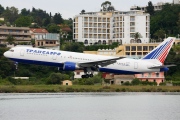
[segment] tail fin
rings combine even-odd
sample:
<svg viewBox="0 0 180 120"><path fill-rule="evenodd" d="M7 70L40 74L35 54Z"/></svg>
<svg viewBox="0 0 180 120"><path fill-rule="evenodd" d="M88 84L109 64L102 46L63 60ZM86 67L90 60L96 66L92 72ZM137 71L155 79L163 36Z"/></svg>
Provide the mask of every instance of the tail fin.
<svg viewBox="0 0 180 120"><path fill-rule="evenodd" d="M155 48L149 53L141 59L156 59L160 61L162 63L164 63L165 60L174 42L175 38L173 37L169 37L165 40Z"/></svg>

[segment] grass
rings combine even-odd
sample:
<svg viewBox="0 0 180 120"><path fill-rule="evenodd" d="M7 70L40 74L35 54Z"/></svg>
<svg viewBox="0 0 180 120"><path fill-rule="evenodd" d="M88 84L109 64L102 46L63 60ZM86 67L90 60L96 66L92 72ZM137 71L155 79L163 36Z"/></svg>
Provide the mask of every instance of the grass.
<svg viewBox="0 0 180 120"><path fill-rule="evenodd" d="M93 85L75 85L71 86L53 85L0 85L0 93L39 93L56 92L180 92L180 86L125 86L113 85L109 86Z"/></svg>

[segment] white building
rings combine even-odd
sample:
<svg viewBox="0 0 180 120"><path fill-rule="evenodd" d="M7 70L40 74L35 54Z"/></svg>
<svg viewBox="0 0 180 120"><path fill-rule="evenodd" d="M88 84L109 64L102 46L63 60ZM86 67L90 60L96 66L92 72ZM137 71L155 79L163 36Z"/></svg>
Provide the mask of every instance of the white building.
<svg viewBox="0 0 180 120"><path fill-rule="evenodd" d="M113 42L118 42L122 44L127 43L137 42L142 43L147 43L149 42L150 28L150 15L146 13L144 13L144 11L135 10L133 11L126 11L128 12L120 11L108 11L94 12L90 12L83 14L76 15L74 18L73 25L73 39L77 41L78 42L85 42L83 43L87 45L96 44L110 44ZM141 37L138 41L134 41L134 37L132 36L137 32L141 33Z"/></svg>
<svg viewBox="0 0 180 120"><path fill-rule="evenodd" d="M180 0L172 0L172 3L164 2L159 2L155 4L153 4L154 8L155 11L162 10L162 8L165 4L169 3L167 4L180 4ZM130 10L137 10L137 8L140 8L140 10L146 11L146 7L148 6L139 6L133 5L135 6L131 6Z"/></svg>

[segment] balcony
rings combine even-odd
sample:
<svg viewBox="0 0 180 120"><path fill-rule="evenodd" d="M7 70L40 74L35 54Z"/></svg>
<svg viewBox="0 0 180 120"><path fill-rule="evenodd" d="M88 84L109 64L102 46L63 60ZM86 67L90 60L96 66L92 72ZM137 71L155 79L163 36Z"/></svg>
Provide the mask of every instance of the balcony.
<svg viewBox="0 0 180 120"><path fill-rule="evenodd" d="M2 36L4 37L0 37L0 40L4 40L8 37Z"/></svg>
<svg viewBox="0 0 180 120"><path fill-rule="evenodd" d="M18 32L0 32L1 35L29 35L30 36L32 34L28 33Z"/></svg>
<svg viewBox="0 0 180 120"><path fill-rule="evenodd" d="M17 40L22 40L27 41L31 41L31 38L23 37L13 37Z"/></svg>
<svg viewBox="0 0 180 120"><path fill-rule="evenodd" d="M59 44L45 44L42 46L48 47L52 47L59 46Z"/></svg>

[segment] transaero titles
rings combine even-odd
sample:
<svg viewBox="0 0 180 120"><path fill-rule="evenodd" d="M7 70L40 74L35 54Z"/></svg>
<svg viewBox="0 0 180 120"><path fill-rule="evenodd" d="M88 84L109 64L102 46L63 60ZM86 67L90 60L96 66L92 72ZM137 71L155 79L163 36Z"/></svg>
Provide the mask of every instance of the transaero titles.
<svg viewBox="0 0 180 120"><path fill-rule="evenodd" d="M32 53L44 54L51 55L60 55L61 53L60 52L56 52L44 50L37 50L27 49L27 51L25 52Z"/></svg>

